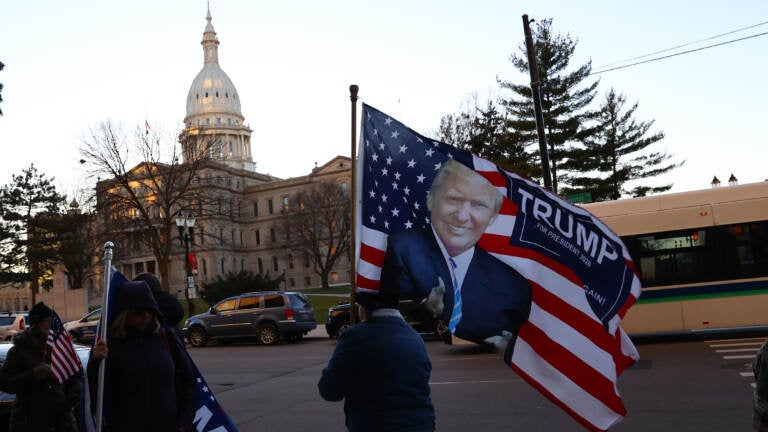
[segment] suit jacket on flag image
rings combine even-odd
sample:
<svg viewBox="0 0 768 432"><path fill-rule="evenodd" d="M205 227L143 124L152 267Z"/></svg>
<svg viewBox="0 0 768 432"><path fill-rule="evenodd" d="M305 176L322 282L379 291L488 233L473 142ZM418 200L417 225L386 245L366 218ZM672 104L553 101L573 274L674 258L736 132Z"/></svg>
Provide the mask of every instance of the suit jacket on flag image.
<svg viewBox="0 0 768 432"><path fill-rule="evenodd" d="M530 315L520 328L510 356L503 356L512 369L589 430L604 432L627 414L616 385L620 373L640 357L620 325L621 320L640 295L640 282L628 251L617 235L584 209L571 204L532 182L461 149L424 137L384 113L364 104L356 179L358 192L356 214L359 226L356 288L364 292L379 292L383 282L396 284L403 294L424 297L432 279L418 289L409 288L402 273L382 274L391 237L395 248L400 237L418 235L410 233L429 229L431 216L426 205L427 192L435 175L447 160L452 159L482 175L505 197L500 212L479 239L477 246L524 278L531 287ZM513 278L483 295L485 302L506 302L505 296L519 296L518 282ZM422 256L424 263L410 266L441 274L446 283L445 309L453 307L447 266L428 264L428 256ZM463 324L483 327L484 315L462 318L481 322Z"/></svg>

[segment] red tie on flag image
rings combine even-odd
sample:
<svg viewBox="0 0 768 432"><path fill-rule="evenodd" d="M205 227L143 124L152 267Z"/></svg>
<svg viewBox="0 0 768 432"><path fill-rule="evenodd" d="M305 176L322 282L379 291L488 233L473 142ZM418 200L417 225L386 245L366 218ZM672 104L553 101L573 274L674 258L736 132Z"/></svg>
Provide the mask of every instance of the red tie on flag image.
<svg viewBox="0 0 768 432"><path fill-rule="evenodd" d="M627 249L618 237L597 218L537 185L461 149L424 137L378 110L363 104L361 135L356 176L359 205L357 209L359 251L357 291L378 292L390 236L406 231L429 230L431 223L426 197L435 174L450 159L470 168L490 182L504 197L499 214L483 233L476 245L524 277L531 286L532 297L528 319L519 329L512 353L504 359L516 373L589 430L604 432L627 415L617 388L618 376L630 365L639 359L636 349L620 326L621 320L640 295L640 282ZM463 286L462 291L463 310L468 307L464 297L472 295L473 286ZM482 299L487 303L500 299ZM514 288L510 280L510 297Z"/></svg>
<svg viewBox="0 0 768 432"><path fill-rule="evenodd" d="M56 381L60 384L64 383L67 379L79 372L83 368L79 359L76 353L69 335L56 312L54 311L52 315L49 332L46 343L51 352L51 371Z"/></svg>

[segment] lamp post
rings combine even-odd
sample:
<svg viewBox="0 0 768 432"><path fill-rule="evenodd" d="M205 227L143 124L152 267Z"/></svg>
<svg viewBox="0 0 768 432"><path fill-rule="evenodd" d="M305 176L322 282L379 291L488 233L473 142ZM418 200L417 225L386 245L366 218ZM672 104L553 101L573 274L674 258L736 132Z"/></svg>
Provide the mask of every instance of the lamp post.
<svg viewBox="0 0 768 432"><path fill-rule="evenodd" d="M178 229L180 241L185 250L185 266L187 281L186 280L187 286L185 292L185 296L189 303L191 309L192 307L189 301L189 293L194 286L194 282L190 260L190 256L189 247L190 243L194 245L194 233L195 217L191 212L185 217L182 211L179 211L176 216L175 221Z"/></svg>

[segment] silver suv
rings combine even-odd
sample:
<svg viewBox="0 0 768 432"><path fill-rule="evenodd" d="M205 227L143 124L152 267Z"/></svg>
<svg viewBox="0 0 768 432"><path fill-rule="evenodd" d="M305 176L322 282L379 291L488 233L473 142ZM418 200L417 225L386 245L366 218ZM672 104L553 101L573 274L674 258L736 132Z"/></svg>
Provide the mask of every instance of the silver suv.
<svg viewBox="0 0 768 432"><path fill-rule="evenodd" d="M208 312L190 317L185 322L183 333L193 347L205 346L209 340L218 340L224 342L236 338L256 337L261 344L272 345L281 340L298 341L306 334L317 327L312 305L308 297L301 292L284 292L269 291L265 292L251 292L224 299L210 308Z"/></svg>
<svg viewBox="0 0 768 432"><path fill-rule="evenodd" d="M0 340L10 341L16 334L23 332L28 325L28 318L26 312L0 312Z"/></svg>

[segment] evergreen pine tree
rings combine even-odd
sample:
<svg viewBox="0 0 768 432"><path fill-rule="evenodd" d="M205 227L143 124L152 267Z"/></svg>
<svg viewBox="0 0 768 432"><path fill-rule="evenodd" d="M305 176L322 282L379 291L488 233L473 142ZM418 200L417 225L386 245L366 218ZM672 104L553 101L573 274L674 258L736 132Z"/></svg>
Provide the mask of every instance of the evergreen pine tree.
<svg viewBox="0 0 768 432"><path fill-rule="evenodd" d="M554 192L557 193L559 184L569 182L569 172L577 168L577 163L570 161L576 144L594 133L593 129L588 127L589 121L595 115L587 108L595 96L598 81L586 82L591 70L591 60L574 70L568 71L577 42L568 35L553 34L551 26L553 20L545 19L534 24L532 31L537 68L541 85L542 106ZM538 139L530 83L520 84L499 79L498 83L504 89L511 90L513 95L506 99L502 98L501 104L507 111L508 119L505 125L509 136L519 148L533 146L538 149ZM528 76L529 72L528 60L524 44L519 55L512 53L510 60L514 67Z"/></svg>
<svg viewBox="0 0 768 432"><path fill-rule="evenodd" d="M637 102L625 110L626 97L610 89L606 94L597 119L597 133L583 142L584 148L578 151L581 156L574 159L582 161L583 171L581 176L572 178L573 189L564 189L562 193L577 192L590 192L594 201L618 199L623 195L644 196L649 193L657 193L669 190L673 184L658 186L639 185L630 190L624 188L628 182L654 177L668 172L682 165L683 162L670 162L671 155L664 152L647 152L648 147L664 138L664 132L648 134L655 121L636 122L633 117L638 106Z"/></svg>

